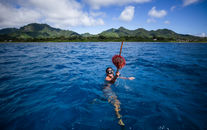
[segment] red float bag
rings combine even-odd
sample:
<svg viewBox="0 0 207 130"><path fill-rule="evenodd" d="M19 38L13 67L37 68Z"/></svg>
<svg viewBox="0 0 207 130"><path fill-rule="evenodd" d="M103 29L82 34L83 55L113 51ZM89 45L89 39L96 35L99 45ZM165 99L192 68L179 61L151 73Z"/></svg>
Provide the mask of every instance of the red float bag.
<svg viewBox="0 0 207 130"><path fill-rule="evenodd" d="M117 71L120 69L121 69L125 66L126 62L124 58L124 57L121 56L122 47L123 45L123 40L122 42L119 55L117 55L113 56L112 60L113 64L117 67L118 70Z"/></svg>
<svg viewBox="0 0 207 130"><path fill-rule="evenodd" d="M116 55L114 56L113 56L112 60L113 64L118 68L116 69L121 69L125 66L126 62L124 58L125 57L123 57L120 55Z"/></svg>

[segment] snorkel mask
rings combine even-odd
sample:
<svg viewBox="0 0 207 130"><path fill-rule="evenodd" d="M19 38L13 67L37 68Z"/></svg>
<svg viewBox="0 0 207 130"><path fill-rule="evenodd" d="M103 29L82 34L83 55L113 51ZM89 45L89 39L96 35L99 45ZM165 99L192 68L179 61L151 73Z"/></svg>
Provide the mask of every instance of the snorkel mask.
<svg viewBox="0 0 207 130"><path fill-rule="evenodd" d="M107 76L109 74L113 74L114 72L112 68L110 67L109 66L106 70Z"/></svg>

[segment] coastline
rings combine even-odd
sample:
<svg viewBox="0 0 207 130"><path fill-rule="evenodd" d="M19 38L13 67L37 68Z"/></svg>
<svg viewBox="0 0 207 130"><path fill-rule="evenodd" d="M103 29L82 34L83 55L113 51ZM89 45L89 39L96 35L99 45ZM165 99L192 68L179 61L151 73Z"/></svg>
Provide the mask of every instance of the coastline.
<svg viewBox="0 0 207 130"><path fill-rule="evenodd" d="M122 41L4 41L6 42L0 41L0 44L5 43L68 43L66 42L71 43L80 43L78 42L87 43L91 43L89 42L94 43L99 42L103 43L103 42L107 43L110 42L119 43ZM199 41L193 42L195 41L191 42L186 42L170 41L125 41L123 42L138 43L207 43L207 41Z"/></svg>

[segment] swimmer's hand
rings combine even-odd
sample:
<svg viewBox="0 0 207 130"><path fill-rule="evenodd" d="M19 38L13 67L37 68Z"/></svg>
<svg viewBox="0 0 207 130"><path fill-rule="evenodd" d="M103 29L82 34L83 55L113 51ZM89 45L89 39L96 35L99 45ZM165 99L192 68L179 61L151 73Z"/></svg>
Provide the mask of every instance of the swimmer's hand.
<svg viewBox="0 0 207 130"><path fill-rule="evenodd" d="M117 77L121 76L120 75L120 73L118 72L116 72Z"/></svg>
<svg viewBox="0 0 207 130"><path fill-rule="evenodd" d="M127 79L132 80L136 79L134 78L136 77L130 77Z"/></svg>
<svg viewBox="0 0 207 130"><path fill-rule="evenodd" d="M125 79L134 80L136 78L134 77L120 77L118 78Z"/></svg>

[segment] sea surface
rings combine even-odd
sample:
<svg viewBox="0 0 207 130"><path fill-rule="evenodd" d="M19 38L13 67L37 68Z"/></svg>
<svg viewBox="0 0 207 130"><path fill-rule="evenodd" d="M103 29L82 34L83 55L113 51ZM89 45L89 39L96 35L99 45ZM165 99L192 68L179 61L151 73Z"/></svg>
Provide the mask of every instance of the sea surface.
<svg viewBox="0 0 207 130"><path fill-rule="evenodd" d="M202 130L207 129L207 44L201 43L149 43L125 42L123 46L122 55L126 60L126 65L120 72L122 77L135 77L134 80L117 79L116 83L111 86L111 93L115 94L120 103L122 119L126 127L120 127L114 110L114 106L110 103L104 93L105 77L105 69L110 66L116 69L111 60L114 55L119 53L121 43L117 42L92 42L84 43L78 42L76 43L0 43L0 129L3 130L44 130L63 129L74 130L117 130L121 129L132 130Z"/></svg>

